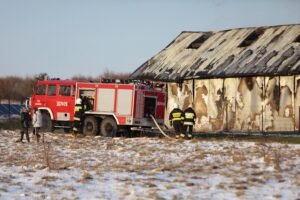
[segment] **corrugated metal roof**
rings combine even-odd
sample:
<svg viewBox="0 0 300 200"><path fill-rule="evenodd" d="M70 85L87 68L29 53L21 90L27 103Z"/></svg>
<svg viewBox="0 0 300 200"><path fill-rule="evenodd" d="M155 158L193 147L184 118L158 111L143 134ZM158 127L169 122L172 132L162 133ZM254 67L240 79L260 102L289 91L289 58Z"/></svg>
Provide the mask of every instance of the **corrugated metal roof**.
<svg viewBox="0 0 300 200"><path fill-rule="evenodd" d="M163 50L147 61L131 74L130 79L145 79L165 81L178 81L183 79L200 78L237 77L246 76L262 76L285 75L300 74L300 24L294 25L287 25L263 27L245 28L234 29L214 32L183 32Z"/></svg>

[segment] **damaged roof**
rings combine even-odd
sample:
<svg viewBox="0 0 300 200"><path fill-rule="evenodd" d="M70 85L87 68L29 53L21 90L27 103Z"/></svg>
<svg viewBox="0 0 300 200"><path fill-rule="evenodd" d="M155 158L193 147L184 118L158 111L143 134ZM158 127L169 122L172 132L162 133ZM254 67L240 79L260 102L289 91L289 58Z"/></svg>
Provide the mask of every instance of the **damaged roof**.
<svg viewBox="0 0 300 200"><path fill-rule="evenodd" d="M230 77L287 75L300 74L300 23L293 25L286 25L262 27L241 28L214 32L183 32L176 37L168 46L143 64L135 71L130 76L131 79L143 79L163 81L178 81L186 79L199 78L217 78Z"/></svg>

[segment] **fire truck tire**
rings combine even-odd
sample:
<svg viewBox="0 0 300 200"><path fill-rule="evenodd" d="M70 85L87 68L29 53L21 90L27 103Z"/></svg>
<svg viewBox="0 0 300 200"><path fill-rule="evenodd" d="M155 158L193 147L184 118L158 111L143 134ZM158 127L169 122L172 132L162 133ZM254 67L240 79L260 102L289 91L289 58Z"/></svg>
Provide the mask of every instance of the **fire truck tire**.
<svg viewBox="0 0 300 200"><path fill-rule="evenodd" d="M92 116L89 116L84 119L83 133L86 135L89 135L94 136L98 134L99 127L97 118L96 118Z"/></svg>
<svg viewBox="0 0 300 200"><path fill-rule="evenodd" d="M101 123L100 132L101 130L101 135L107 137L112 137L116 136L117 130L117 125L114 119L109 117L105 118L104 118Z"/></svg>
<svg viewBox="0 0 300 200"><path fill-rule="evenodd" d="M41 131L48 132L52 132L53 130L53 126L52 121L50 115L46 112L42 112L42 126Z"/></svg>

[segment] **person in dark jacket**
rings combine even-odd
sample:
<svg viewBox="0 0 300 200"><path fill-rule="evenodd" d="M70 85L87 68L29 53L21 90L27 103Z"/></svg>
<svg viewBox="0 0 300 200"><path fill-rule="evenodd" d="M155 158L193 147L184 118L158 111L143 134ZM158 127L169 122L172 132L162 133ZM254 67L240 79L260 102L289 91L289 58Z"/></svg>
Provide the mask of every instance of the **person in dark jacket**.
<svg viewBox="0 0 300 200"><path fill-rule="evenodd" d="M183 112L181 109L180 110L176 104L174 108L171 112L169 116L170 124L172 126L173 126L175 130L176 138L182 137L186 136L182 133L182 120L184 119Z"/></svg>
<svg viewBox="0 0 300 200"><path fill-rule="evenodd" d="M190 139L191 138L192 138L193 129L194 123L195 125L196 116L195 111L191 108L193 107L188 107L188 108L184 110L184 114L183 127L184 133L186 137Z"/></svg>
<svg viewBox="0 0 300 200"><path fill-rule="evenodd" d="M91 110L93 110L93 106L91 102L92 102L92 98L90 98L86 96L85 95L82 99L82 107L84 111Z"/></svg>
<svg viewBox="0 0 300 200"><path fill-rule="evenodd" d="M30 141L29 134L28 130L30 125L30 119L29 110L25 108L23 108L20 110L21 118L21 129L20 133L21 135L19 140L16 141L19 142L23 142L24 134L26 137L26 139L29 144Z"/></svg>

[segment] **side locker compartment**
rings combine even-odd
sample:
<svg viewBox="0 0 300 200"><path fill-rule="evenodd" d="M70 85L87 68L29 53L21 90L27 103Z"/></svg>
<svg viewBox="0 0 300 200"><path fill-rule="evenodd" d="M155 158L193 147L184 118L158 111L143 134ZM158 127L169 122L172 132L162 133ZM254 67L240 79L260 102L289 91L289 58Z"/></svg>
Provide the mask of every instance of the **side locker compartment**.
<svg viewBox="0 0 300 200"><path fill-rule="evenodd" d="M133 112L132 108L133 104L133 90L129 89L118 89L118 97L116 110L116 114L122 116L131 116Z"/></svg>
<svg viewBox="0 0 300 200"><path fill-rule="evenodd" d="M112 113L114 112L115 102L115 89L113 88L98 88L97 95L97 101L96 106L97 104L96 111L99 112L108 112Z"/></svg>

